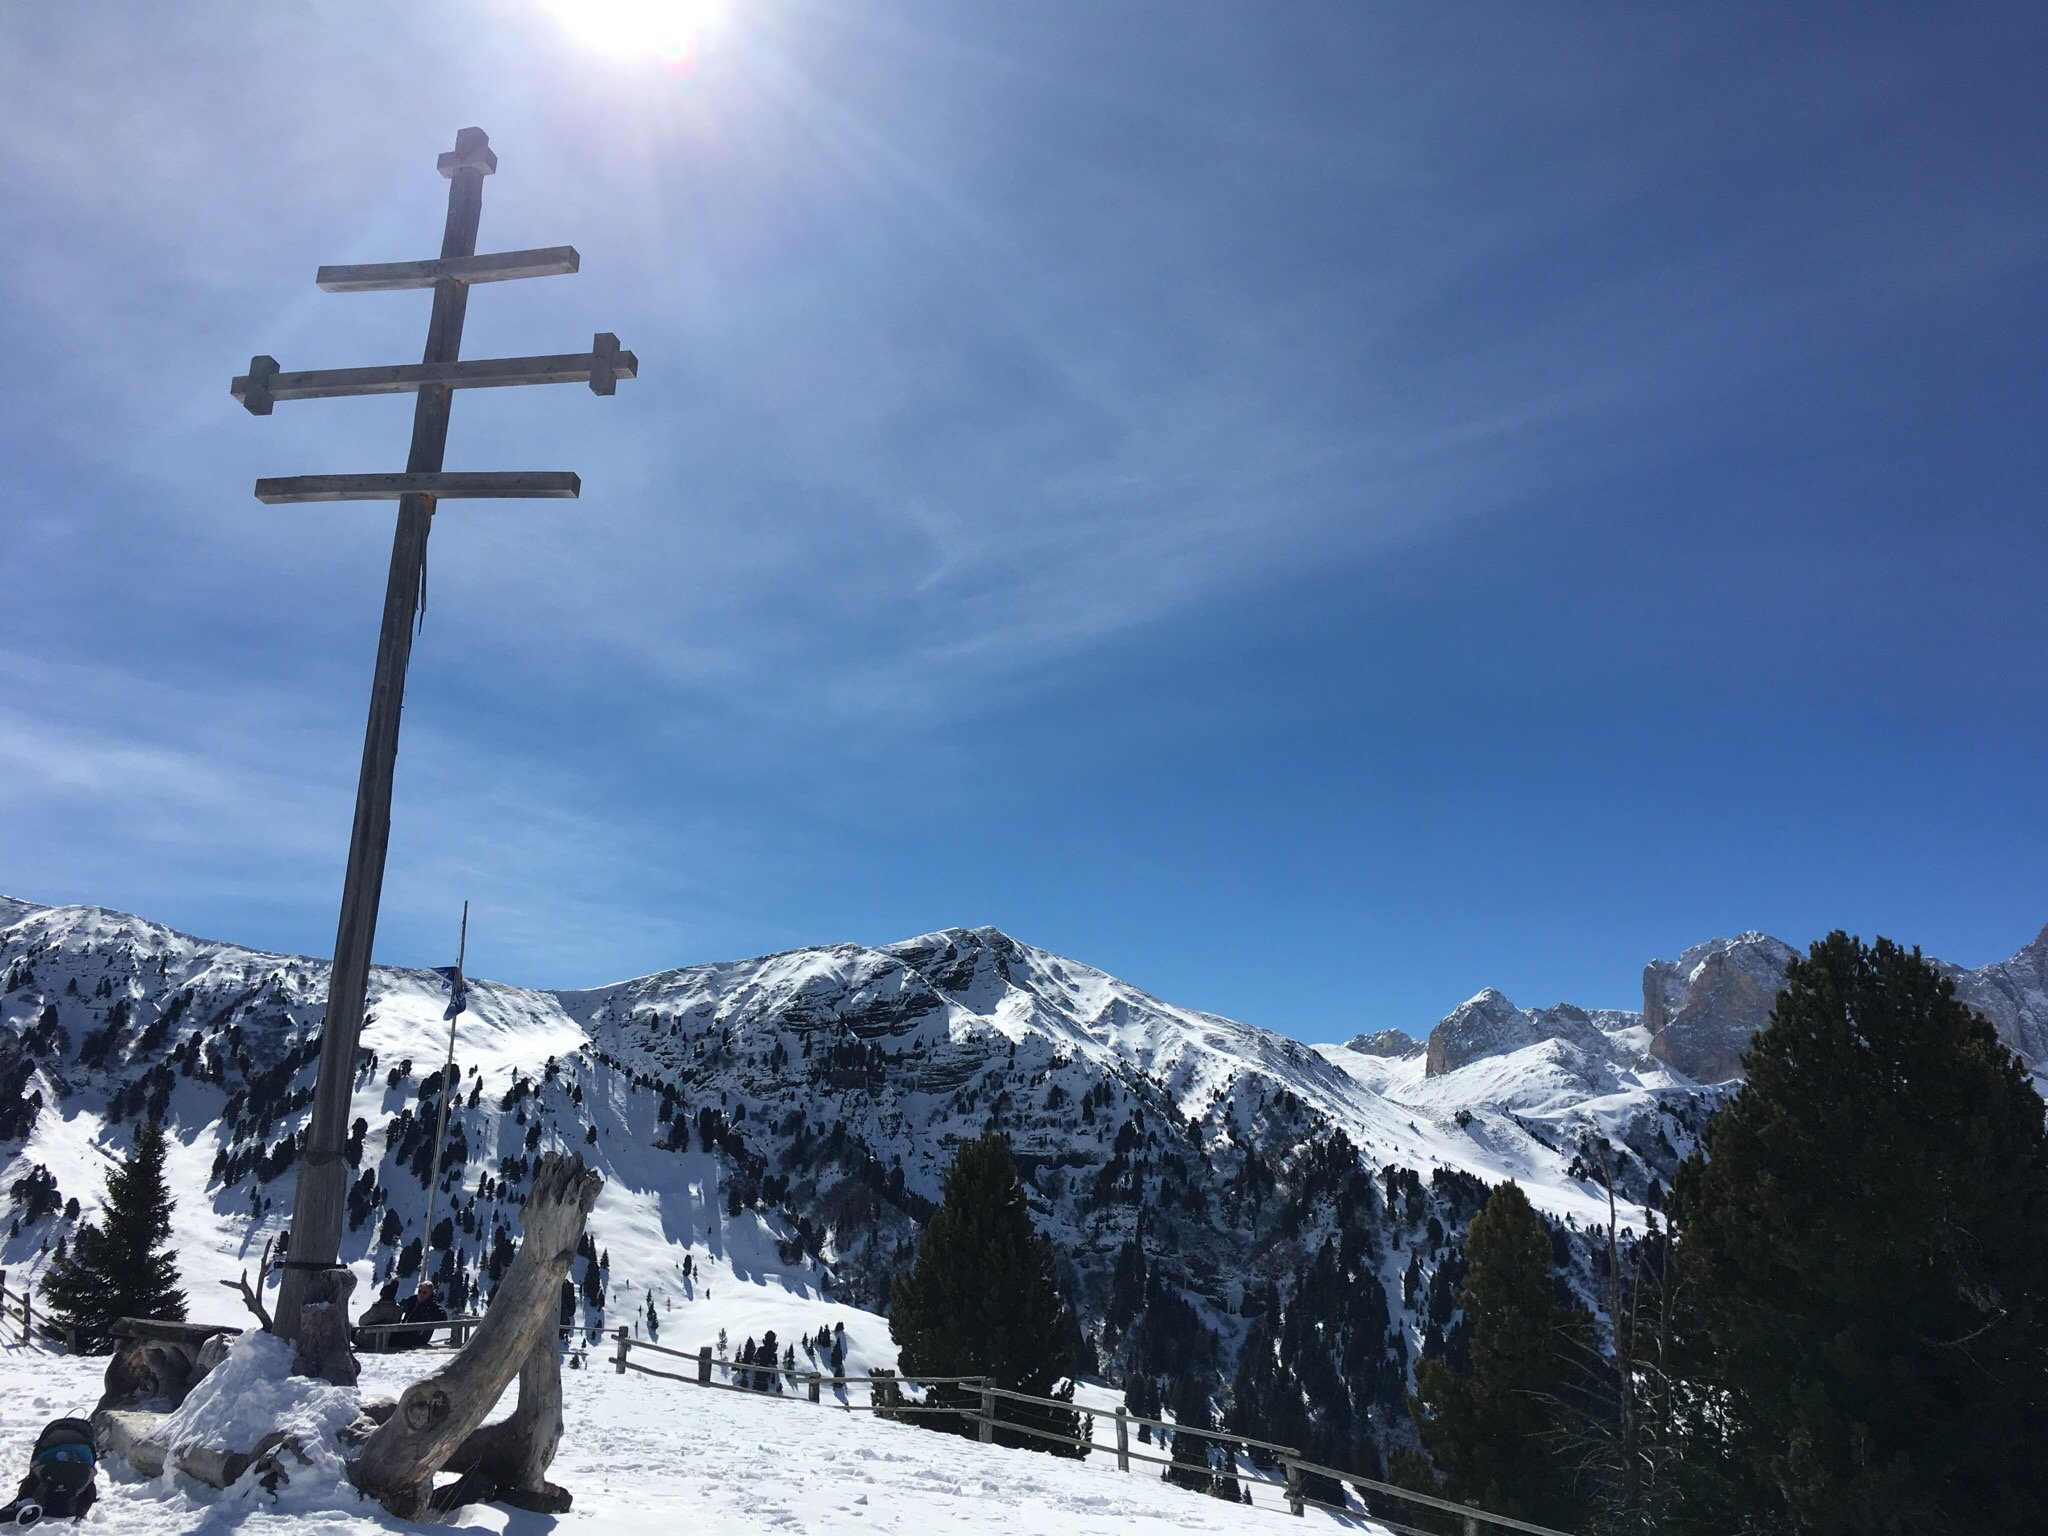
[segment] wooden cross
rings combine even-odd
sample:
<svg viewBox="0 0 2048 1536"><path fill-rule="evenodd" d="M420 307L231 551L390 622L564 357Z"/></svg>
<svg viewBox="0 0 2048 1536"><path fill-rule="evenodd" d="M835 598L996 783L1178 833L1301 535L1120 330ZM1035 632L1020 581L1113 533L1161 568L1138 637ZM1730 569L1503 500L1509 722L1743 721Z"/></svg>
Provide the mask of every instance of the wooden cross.
<svg viewBox="0 0 2048 1536"><path fill-rule="evenodd" d="M598 395L612 395L617 380L635 378L638 360L609 333L598 333L589 353L461 361L459 351L469 289L472 284L575 273L579 254L568 246L478 256L475 252L484 177L495 172L498 160L481 128L464 128L437 166L451 186L439 259L319 268L321 289L346 293L431 288L434 296L423 360L417 364L286 372L269 356L252 357L248 373L233 380L231 393L254 415L268 415L278 401L365 394L416 393L411 449L404 472L258 479L255 495L267 503L395 498L399 505L311 1118L297 1179L288 1258L282 1268L275 1325L284 1337L298 1338L309 1278L338 1262L346 1189L345 1136L389 834L391 798L402 702L433 509L440 498L576 497L579 477L562 471L445 472L443 461L452 397L456 389L584 381Z"/></svg>

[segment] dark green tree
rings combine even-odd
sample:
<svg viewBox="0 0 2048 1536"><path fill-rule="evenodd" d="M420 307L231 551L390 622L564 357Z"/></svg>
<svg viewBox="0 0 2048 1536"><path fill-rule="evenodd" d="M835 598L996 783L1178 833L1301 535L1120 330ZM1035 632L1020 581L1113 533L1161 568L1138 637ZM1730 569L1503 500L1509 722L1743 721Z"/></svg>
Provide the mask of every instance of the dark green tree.
<svg viewBox="0 0 2048 1536"><path fill-rule="evenodd" d="M165 1179L166 1140L160 1125L152 1119L138 1128L130 1155L108 1175L105 1199L98 1219L79 1227L68 1254L54 1258L42 1287L49 1313L60 1326L76 1330L81 1347L95 1352L110 1347L114 1323L124 1317L184 1319L187 1300L179 1287L176 1263L167 1247L173 1203Z"/></svg>
<svg viewBox="0 0 2048 1536"><path fill-rule="evenodd" d="M1072 1400L1072 1323L1058 1288L1056 1259L1050 1244L1034 1227L1007 1142L992 1129L960 1147L945 1179L943 1199L920 1240L913 1267L894 1284L889 1321L904 1376L988 1376L995 1385L1031 1394ZM1002 1402L1000 1418L1045 1431L1079 1437L1078 1414ZM996 1441L1075 1455L1074 1449L998 1427ZM924 1415L920 1422L969 1434L979 1432L973 1420L953 1415ZM972 1408L979 1401L970 1393L933 1389L938 1400Z"/></svg>
<svg viewBox="0 0 2048 1536"><path fill-rule="evenodd" d="M1191 1374L1178 1379L1173 1389L1171 1407L1175 1429L1163 1437L1163 1448L1171 1463L1162 1473L1164 1479L1184 1488L1237 1502L1241 1491L1236 1475L1236 1447L1227 1441L1194 1432L1217 1427L1209 1398L1209 1387L1203 1377Z"/></svg>
<svg viewBox="0 0 2048 1536"><path fill-rule="evenodd" d="M1881 938L1870 946L1837 931L1788 968L1788 986L1744 1058L1746 1084L1708 1126L1703 1151L1680 1170L1672 1213L1682 1294L1681 1362L1704 1389L1687 1459L1689 1512L1698 1530L1812 1533L2014 1533L2040 1530L2048 1497L2048 1183L2043 1101L1989 1024L1956 1001L1952 983L1918 954Z"/></svg>
<svg viewBox="0 0 2048 1536"><path fill-rule="evenodd" d="M1573 1427L1572 1400L1581 1368L1575 1359L1585 1330L1584 1314L1559 1306L1551 1272L1552 1247L1548 1229L1512 1180L1495 1188L1469 1228L1465 1248L1468 1271L1457 1294L1468 1336L1469 1371L1460 1372L1440 1358L1421 1362L1411 1408L1423 1443L1450 1498L1475 1501L1489 1511L1558 1526L1571 1524L1580 1509L1574 1479L1561 1450ZM1411 1460L1403 1469L1411 1478L1418 1470Z"/></svg>

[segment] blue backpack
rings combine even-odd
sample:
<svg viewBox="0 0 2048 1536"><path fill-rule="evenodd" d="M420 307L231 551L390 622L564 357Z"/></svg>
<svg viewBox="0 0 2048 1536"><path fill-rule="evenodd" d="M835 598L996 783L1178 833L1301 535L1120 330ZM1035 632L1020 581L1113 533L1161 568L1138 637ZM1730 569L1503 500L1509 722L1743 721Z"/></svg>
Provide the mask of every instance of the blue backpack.
<svg viewBox="0 0 2048 1536"><path fill-rule="evenodd" d="M81 1520L95 1501L97 1456L92 1426L87 1420L62 1417L49 1423L39 1435L31 1460L30 1470L11 1505L0 1506L0 1521L23 1527L31 1526L46 1518Z"/></svg>

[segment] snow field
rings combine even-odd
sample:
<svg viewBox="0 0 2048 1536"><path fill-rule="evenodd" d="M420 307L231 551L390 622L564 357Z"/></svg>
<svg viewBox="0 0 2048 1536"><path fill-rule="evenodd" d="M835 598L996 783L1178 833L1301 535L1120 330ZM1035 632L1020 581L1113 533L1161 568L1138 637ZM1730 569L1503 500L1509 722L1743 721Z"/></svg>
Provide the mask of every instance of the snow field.
<svg viewBox="0 0 2048 1536"><path fill-rule="evenodd" d="M632 1374L621 1377L593 1354L588 1369L564 1371L566 1432L550 1476L575 1494L575 1510L557 1520L484 1506L469 1508L448 1530L502 1536L653 1536L670 1530L728 1536L774 1531L794 1536L996 1530L1027 1536L1110 1536L1179 1533L1254 1536L1287 1518L1269 1486L1254 1487L1258 1508L1228 1505L1168 1485L1142 1463L1122 1475L1106 1451L1079 1462L992 1446L786 1397L719 1391ZM236 1532L339 1536L413 1530L342 1487L317 1485L318 1464L276 1502L246 1483L221 1494L175 1475L144 1481L111 1461L102 1471L99 1501L81 1529L149 1536ZM0 1477L19 1476L39 1428L52 1417L87 1412L99 1396L104 1359L49 1356L12 1347L0 1351ZM436 1356L365 1357L363 1391L396 1394ZM1346 1527L1370 1533L1383 1528L1351 1519Z"/></svg>

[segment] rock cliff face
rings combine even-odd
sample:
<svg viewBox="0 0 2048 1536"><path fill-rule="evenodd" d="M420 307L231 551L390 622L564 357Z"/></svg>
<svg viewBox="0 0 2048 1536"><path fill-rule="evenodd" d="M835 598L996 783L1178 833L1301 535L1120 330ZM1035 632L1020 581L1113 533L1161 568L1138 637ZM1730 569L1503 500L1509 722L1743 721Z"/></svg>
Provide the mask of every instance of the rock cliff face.
<svg viewBox="0 0 2048 1536"><path fill-rule="evenodd" d="M1381 1057L1405 1058L1425 1051L1425 1045L1402 1029L1386 1029L1369 1034L1361 1033L1347 1043L1347 1048L1362 1055Z"/></svg>
<svg viewBox="0 0 2048 1536"><path fill-rule="evenodd" d="M1768 1023L1788 965L1799 953L1782 941L1756 931L1689 947L1674 960L1652 960L1643 971L1643 1011L1587 1010L1564 1003L1540 1010L1519 1008L1497 990L1488 988L1445 1016L1428 1035L1425 1076L1440 1078L1481 1060L1503 1057L1544 1041L1565 1041L1592 1063L1639 1063L1643 1052L1684 1081L1709 1086L1739 1079L1742 1055L1754 1033ZM1973 970L1934 960L1954 982L1958 999L1988 1018L2007 1045L2048 1076L2048 928L2031 943L2008 960ZM1352 1040L1349 1049L1367 1056L1401 1056L1398 1030Z"/></svg>
<svg viewBox="0 0 2048 1536"><path fill-rule="evenodd" d="M1740 1058L1751 1036L1766 1023L1795 951L1785 942L1751 931L1732 939L1716 939L1684 951L1676 961L1653 960L1645 969L1643 1023L1651 1035L1649 1050L1656 1058L1700 1083L1723 1082L1740 1075Z"/></svg>
<svg viewBox="0 0 2048 1536"><path fill-rule="evenodd" d="M1520 1009L1496 989L1487 988L1448 1015L1431 1031L1427 1046L1426 1076L1441 1076L1484 1057L1502 1055L1545 1040L1565 1040L1598 1061L1613 1057L1615 1048L1609 1033L1635 1025L1635 1015L1617 1010L1586 1010L1567 1003L1540 1010Z"/></svg>
<svg viewBox="0 0 2048 1536"><path fill-rule="evenodd" d="M2044 929L2030 944L2008 960L1969 971L1938 962L1953 977L1959 999L1991 1020L2003 1040L2040 1069L2048 1069L2048 927Z"/></svg>

